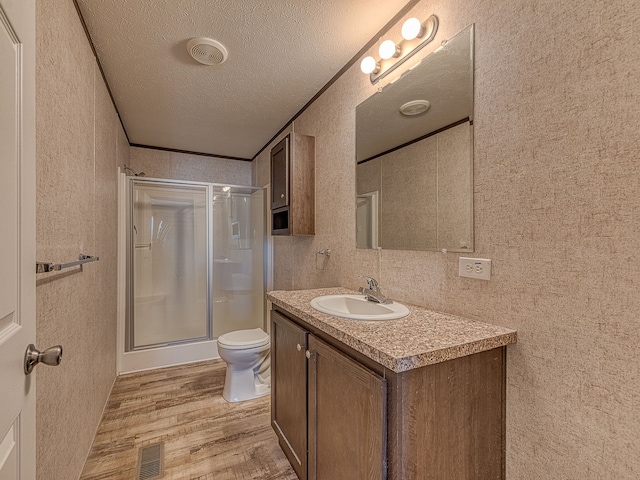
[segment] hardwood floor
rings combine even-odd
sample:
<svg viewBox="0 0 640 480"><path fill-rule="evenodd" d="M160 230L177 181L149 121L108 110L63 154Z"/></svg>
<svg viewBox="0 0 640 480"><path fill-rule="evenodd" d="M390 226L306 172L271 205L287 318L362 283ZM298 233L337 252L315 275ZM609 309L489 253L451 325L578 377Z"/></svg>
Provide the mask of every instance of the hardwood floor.
<svg viewBox="0 0 640 480"><path fill-rule="evenodd" d="M163 480L259 480L298 480L278 444L276 436L270 425L270 396L239 403L227 403L222 397L226 364L220 360L210 361L125 375L117 378L80 480L135 480L139 448L162 441L165 451Z"/></svg>

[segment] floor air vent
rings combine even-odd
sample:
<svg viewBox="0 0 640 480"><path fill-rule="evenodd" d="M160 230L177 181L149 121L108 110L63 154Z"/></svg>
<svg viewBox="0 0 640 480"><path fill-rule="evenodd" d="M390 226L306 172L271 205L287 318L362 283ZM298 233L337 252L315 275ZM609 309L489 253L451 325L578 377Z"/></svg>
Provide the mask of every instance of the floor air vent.
<svg viewBox="0 0 640 480"><path fill-rule="evenodd" d="M136 480L151 480L160 479L163 475L164 442L159 442L161 443L152 444L142 448L139 451L137 471Z"/></svg>

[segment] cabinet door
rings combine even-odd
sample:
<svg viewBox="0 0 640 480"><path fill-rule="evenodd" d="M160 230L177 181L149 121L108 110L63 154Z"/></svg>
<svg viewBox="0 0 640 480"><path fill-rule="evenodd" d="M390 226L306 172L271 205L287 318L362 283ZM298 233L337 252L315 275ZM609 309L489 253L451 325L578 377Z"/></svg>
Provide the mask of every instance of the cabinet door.
<svg viewBox="0 0 640 480"><path fill-rule="evenodd" d="M305 480L307 475L307 362L305 357L308 332L276 312L272 310L271 335L272 387L271 391L272 403L272 426L275 431L282 449L292 465L299 478Z"/></svg>
<svg viewBox="0 0 640 480"><path fill-rule="evenodd" d="M308 404L309 426L309 480L334 480L341 479L378 480L386 478L386 381L376 374L310 334L309 339L309 389Z"/></svg>
<svg viewBox="0 0 640 480"><path fill-rule="evenodd" d="M275 146L271 151L271 186L272 196L271 209L277 209L289 205L289 179L290 175L289 148L289 137L286 137Z"/></svg>

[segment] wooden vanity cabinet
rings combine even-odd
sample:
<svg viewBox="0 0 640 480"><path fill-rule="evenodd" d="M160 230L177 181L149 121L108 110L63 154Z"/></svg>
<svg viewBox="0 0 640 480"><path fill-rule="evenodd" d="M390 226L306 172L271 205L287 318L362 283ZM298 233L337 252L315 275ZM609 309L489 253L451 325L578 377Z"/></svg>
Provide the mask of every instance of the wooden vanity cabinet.
<svg viewBox="0 0 640 480"><path fill-rule="evenodd" d="M272 310L271 321L271 364L272 368L271 387L272 408L271 413L272 426L279 440L280 445L299 478L303 480L307 479L307 373L306 356L308 331L297 325L276 312Z"/></svg>
<svg viewBox="0 0 640 480"><path fill-rule="evenodd" d="M272 235L315 235L315 137L290 133L272 148L270 155L271 201Z"/></svg>
<svg viewBox="0 0 640 480"><path fill-rule="evenodd" d="M383 480L386 476L386 380L273 310L272 315L272 423L281 447L301 480L367 479L372 480Z"/></svg>
<svg viewBox="0 0 640 480"><path fill-rule="evenodd" d="M404 480L505 480L505 424L506 346L398 373L388 369L279 307L274 307L272 314L272 423L283 449L301 480L375 479ZM298 340L307 342L308 358L297 350ZM290 329L291 338L285 340L285 329ZM285 422L286 414L291 415L291 420ZM279 351L286 346L288 354ZM304 384L304 395L298 388ZM290 452L295 444L295 456Z"/></svg>
<svg viewBox="0 0 640 480"><path fill-rule="evenodd" d="M386 381L354 360L341 353L335 348L310 334L309 338L308 389L308 478L312 480L355 479L382 480L386 478Z"/></svg>

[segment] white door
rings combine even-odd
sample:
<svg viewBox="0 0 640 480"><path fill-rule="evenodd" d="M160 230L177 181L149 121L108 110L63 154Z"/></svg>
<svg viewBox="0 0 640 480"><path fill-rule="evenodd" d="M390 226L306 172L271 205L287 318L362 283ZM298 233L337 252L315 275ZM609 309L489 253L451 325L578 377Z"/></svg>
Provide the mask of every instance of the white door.
<svg viewBox="0 0 640 480"><path fill-rule="evenodd" d="M0 0L0 480L35 480L35 375L25 375L23 361L27 345L35 342L35 0Z"/></svg>

